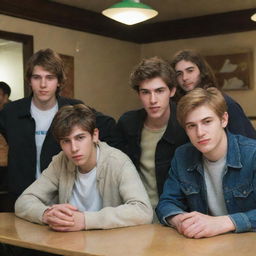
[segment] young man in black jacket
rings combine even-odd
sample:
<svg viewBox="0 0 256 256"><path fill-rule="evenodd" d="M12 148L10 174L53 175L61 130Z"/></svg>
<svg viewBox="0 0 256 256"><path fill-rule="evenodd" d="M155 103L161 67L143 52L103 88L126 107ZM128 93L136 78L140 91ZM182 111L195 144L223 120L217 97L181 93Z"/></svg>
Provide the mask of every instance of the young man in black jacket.
<svg viewBox="0 0 256 256"><path fill-rule="evenodd" d="M42 170L46 168L51 161L53 156L61 151L60 147L53 137L51 130L51 124L55 114L61 106L83 103L79 100L65 98L58 95L65 82L65 76L63 62L57 53L50 49L47 49L39 51L32 56L28 62L25 76L27 84L31 87L32 92L31 96L8 103L0 113L0 131L4 136L9 146L8 161L8 189L10 200L13 204L16 199L34 180L40 176ZM110 138L111 131L115 124L114 119L98 112L96 121L97 127L100 131L100 139L107 142Z"/></svg>
<svg viewBox="0 0 256 256"><path fill-rule="evenodd" d="M203 56L198 52L194 50L186 49L188 50L182 50L176 53L173 58L171 64L176 73L177 85L177 90L174 101L178 102L180 98L188 92L198 87L206 89L210 87L214 87L218 88L219 86L213 71ZM238 134L251 138L256 139L256 132L250 121L245 114L242 108L236 101L226 94L223 94L227 104L228 108L229 121L227 128L231 133Z"/></svg>
<svg viewBox="0 0 256 256"><path fill-rule="evenodd" d="M121 116L116 126L113 146L119 148L129 156L135 165L138 171L148 193L152 206L155 207L162 192L164 182L167 176L173 154L176 148L188 141L187 136L176 120L176 105L169 99L174 96L176 89L175 74L169 63L157 57L145 59L134 69L130 77L130 83L132 87L137 93L143 107L142 109L130 111Z"/></svg>

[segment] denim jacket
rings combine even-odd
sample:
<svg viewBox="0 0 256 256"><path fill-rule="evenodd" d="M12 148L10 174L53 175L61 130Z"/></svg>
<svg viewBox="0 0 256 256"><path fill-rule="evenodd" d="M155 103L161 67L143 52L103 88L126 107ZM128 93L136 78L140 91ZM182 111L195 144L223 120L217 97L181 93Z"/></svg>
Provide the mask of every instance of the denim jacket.
<svg viewBox="0 0 256 256"><path fill-rule="evenodd" d="M227 132L228 142L228 147L226 165L226 169L224 173L222 183L224 198L229 216L233 222L236 228L235 232L256 231L256 144L256 140L245 137L241 135L235 135ZM209 214L207 199L207 193L204 178L204 172L202 164L202 153L195 148L190 142L181 146L176 150L167 179L164 186L164 190L156 209L157 216L162 224L168 225L166 218L175 215L185 212L197 211L205 214Z"/></svg>

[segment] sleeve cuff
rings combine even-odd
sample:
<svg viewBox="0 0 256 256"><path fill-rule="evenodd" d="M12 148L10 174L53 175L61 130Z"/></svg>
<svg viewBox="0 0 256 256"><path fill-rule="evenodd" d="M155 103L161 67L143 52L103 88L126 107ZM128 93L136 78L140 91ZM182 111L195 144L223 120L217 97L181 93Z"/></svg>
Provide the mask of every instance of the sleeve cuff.
<svg viewBox="0 0 256 256"><path fill-rule="evenodd" d="M252 229L251 223L250 223L249 219L246 214L242 213L237 213L229 215L230 218L234 224L236 229L235 232L235 233L239 233L249 231Z"/></svg>

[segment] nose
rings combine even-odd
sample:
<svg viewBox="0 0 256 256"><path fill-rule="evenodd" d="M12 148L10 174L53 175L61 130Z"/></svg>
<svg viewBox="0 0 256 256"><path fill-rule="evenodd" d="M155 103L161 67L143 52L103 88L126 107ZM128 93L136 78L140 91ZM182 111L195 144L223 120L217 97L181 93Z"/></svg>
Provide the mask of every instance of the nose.
<svg viewBox="0 0 256 256"><path fill-rule="evenodd" d="M185 82L188 78L188 75L185 71L182 75L183 82L184 80Z"/></svg>
<svg viewBox="0 0 256 256"><path fill-rule="evenodd" d="M78 149L77 145L75 141L71 141L71 150L72 152L76 152Z"/></svg>
<svg viewBox="0 0 256 256"><path fill-rule="evenodd" d="M150 94L150 103L153 104L157 102L157 97L155 93L154 92Z"/></svg>
<svg viewBox="0 0 256 256"><path fill-rule="evenodd" d="M200 125L198 125L197 128L197 135L198 137L202 137L204 134L205 133L203 127Z"/></svg>
<svg viewBox="0 0 256 256"><path fill-rule="evenodd" d="M42 79L41 77L40 86L41 87L43 88L46 87L46 80L44 77Z"/></svg>

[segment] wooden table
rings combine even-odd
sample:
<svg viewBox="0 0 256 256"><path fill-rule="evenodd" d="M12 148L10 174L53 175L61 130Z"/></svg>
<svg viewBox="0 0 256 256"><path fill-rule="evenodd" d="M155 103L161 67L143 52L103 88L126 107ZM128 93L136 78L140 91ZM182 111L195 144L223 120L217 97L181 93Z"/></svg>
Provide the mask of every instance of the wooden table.
<svg viewBox="0 0 256 256"><path fill-rule="evenodd" d="M101 230L74 232L54 232L47 227L31 223L15 217L13 213L0 213L0 242L38 250L64 255L74 256L87 255L128 256L225 256L255 256L256 252L256 233L251 232L240 234L227 234L211 238L199 239L186 239L171 228L162 226L159 224L135 226L137 227L122 228L110 230Z"/></svg>

